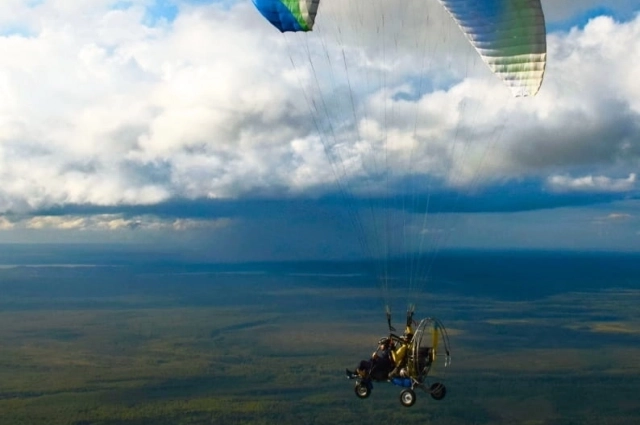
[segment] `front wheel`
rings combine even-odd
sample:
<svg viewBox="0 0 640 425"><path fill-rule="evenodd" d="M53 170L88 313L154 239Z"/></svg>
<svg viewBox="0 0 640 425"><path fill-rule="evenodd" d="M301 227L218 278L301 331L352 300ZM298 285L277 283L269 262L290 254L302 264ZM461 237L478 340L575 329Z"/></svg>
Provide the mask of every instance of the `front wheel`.
<svg viewBox="0 0 640 425"><path fill-rule="evenodd" d="M415 403L416 399L416 395L414 391L410 389L404 389L400 394L400 401L403 406L408 407L412 406Z"/></svg>
<svg viewBox="0 0 640 425"><path fill-rule="evenodd" d="M441 400L445 397L446 393L446 388L444 384L436 382L430 386L430 393L432 398L436 400Z"/></svg>
<svg viewBox="0 0 640 425"><path fill-rule="evenodd" d="M365 383L360 382L356 384L354 389L355 393L358 398L364 399L370 396L371 392L371 390L370 386Z"/></svg>

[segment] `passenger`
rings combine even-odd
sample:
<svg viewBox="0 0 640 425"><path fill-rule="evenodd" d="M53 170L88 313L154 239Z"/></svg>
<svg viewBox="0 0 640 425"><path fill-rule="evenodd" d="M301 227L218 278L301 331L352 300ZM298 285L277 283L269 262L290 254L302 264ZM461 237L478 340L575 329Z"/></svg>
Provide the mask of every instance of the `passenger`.
<svg viewBox="0 0 640 425"><path fill-rule="evenodd" d="M410 349L414 333L413 326L413 312L408 310L407 314L406 327L402 337L398 337L394 335L380 339L378 343L378 347L369 360L362 360L354 372L347 369L346 374L351 379L358 377L362 378L366 378L370 377L375 380L391 379L401 375L401 371L405 367L407 358L407 353ZM391 323L390 312L387 317L390 330L393 330ZM397 342L392 339L397 339Z"/></svg>
<svg viewBox="0 0 640 425"><path fill-rule="evenodd" d="M377 349L372 354L370 360L362 360L354 372L347 370L347 375L351 378L359 377L362 378L372 377L370 378L377 380L387 379L389 370L393 368L392 352L393 346L393 342L390 338L387 337L380 339Z"/></svg>

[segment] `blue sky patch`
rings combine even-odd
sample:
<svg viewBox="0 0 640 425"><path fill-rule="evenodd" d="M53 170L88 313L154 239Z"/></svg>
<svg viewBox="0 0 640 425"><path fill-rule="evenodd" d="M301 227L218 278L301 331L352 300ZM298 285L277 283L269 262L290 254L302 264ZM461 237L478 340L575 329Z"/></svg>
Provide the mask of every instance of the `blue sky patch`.
<svg viewBox="0 0 640 425"><path fill-rule="evenodd" d="M147 8L146 15L143 22L147 25L153 26L162 21L173 22L176 18L179 12L179 8L175 1L169 0L157 0Z"/></svg>
<svg viewBox="0 0 640 425"><path fill-rule="evenodd" d="M160 22L173 22L179 13L179 9L176 0L156 0L147 7L143 23L148 26L154 26ZM133 2L129 0L121 0L115 2L111 7L112 10L126 10L134 6Z"/></svg>
<svg viewBox="0 0 640 425"><path fill-rule="evenodd" d="M605 6L601 6L584 11L581 13L565 20L553 22L547 22L547 33L560 31L565 32L575 27L581 29L585 27L591 19L601 16L609 16L620 22L625 22L632 19L634 15L621 11L612 9Z"/></svg>
<svg viewBox="0 0 640 425"><path fill-rule="evenodd" d="M122 1L117 1L111 8L115 10L126 10L133 6L133 2L132 1L120 0Z"/></svg>
<svg viewBox="0 0 640 425"><path fill-rule="evenodd" d="M27 38L36 36L36 33L32 31L32 30L25 26L11 25L5 26L0 26L0 37L8 37L15 36Z"/></svg>

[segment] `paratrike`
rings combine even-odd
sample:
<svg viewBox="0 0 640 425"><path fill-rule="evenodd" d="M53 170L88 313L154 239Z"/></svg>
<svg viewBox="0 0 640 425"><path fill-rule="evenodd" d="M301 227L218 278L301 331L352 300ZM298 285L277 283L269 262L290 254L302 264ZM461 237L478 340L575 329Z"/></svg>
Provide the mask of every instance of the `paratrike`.
<svg viewBox="0 0 640 425"><path fill-rule="evenodd" d="M410 407L416 402L416 389L420 389L427 393L435 400L442 400L446 394L446 388L444 384L445 375L451 361L448 332L441 321L435 318L425 318L419 322L412 334L410 325L404 335L400 336L390 332L389 336L381 339L377 350L370 360L361 362L359 367L354 372L347 370L347 378L356 380L354 389L356 396L362 399L368 398L371 394L374 382L389 383L403 388L400 394L400 401L403 406Z"/></svg>

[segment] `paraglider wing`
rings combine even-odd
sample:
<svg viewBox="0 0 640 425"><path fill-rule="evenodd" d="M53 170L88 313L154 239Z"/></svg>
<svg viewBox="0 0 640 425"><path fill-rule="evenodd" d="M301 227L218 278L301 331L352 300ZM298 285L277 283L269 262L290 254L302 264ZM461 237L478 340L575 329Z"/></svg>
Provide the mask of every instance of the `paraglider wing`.
<svg viewBox="0 0 640 425"><path fill-rule="evenodd" d="M282 32L312 31L320 0L253 0L254 4L260 13L273 25Z"/></svg>
<svg viewBox="0 0 640 425"><path fill-rule="evenodd" d="M451 15L492 71L499 76L512 91L515 96L534 96L538 91L543 79L546 62L546 31L543 11L539 0L438 0Z"/></svg>

